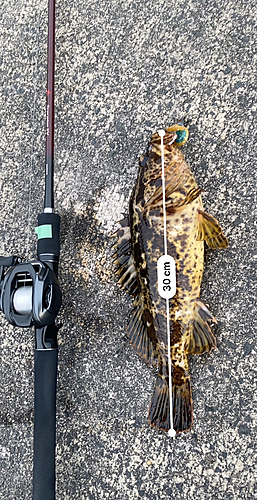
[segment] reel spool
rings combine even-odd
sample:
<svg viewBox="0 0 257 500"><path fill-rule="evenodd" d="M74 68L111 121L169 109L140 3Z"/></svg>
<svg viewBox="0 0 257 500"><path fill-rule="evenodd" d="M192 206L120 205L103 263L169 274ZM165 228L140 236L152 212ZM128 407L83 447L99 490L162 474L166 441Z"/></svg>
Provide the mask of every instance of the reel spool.
<svg viewBox="0 0 257 500"><path fill-rule="evenodd" d="M24 287L26 286L19 288L14 292L13 299L13 306L14 310L17 314L24 315L28 315L31 313L32 309L32 290L33 290L32 286L30 286Z"/></svg>

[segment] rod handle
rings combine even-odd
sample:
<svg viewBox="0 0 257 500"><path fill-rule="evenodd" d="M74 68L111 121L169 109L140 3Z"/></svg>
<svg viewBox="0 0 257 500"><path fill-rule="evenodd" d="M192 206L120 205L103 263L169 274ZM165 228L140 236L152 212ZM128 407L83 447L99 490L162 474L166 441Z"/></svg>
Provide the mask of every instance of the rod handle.
<svg viewBox="0 0 257 500"><path fill-rule="evenodd" d="M45 261L45 259L40 259L40 257L46 255L51 254L58 259L60 254L60 215L53 213L39 213L38 216L38 226L34 229L38 237L37 248L37 252L39 260Z"/></svg>
<svg viewBox="0 0 257 500"><path fill-rule="evenodd" d="M43 349L41 350L35 349L35 367L34 420L34 460L33 483L33 500L56 500L55 489L55 451L56 429L56 392L57 370L57 363L58 353L57 349Z"/></svg>

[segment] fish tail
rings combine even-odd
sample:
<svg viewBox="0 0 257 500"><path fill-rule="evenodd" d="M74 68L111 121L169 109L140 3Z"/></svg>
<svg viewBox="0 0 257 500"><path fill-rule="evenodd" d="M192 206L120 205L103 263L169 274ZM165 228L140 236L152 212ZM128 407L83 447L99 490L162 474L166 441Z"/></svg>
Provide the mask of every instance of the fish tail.
<svg viewBox="0 0 257 500"><path fill-rule="evenodd" d="M193 422L192 397L190 375L182 368L178 366L172 366L172 375L173 423L173 427L177 433L189 430ZM170 404L169 387L168 366L160 367L154 391L150 405L148 418L151 425L162 431L167 431L171 428L170 421Z"/></svg>

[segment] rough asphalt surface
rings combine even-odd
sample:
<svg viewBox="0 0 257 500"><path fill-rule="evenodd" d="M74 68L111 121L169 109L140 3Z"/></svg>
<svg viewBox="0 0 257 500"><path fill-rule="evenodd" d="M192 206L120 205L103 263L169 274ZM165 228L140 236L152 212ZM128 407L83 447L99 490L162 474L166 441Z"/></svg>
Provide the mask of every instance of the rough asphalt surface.
<svg viewBox="0 0 257 500"><path fill-rule="evenodd" d="M256 365L256 219L256 3L252 0L205 1L95 0L56 0L56 105L55 172L56 209L62 218L62 242L60 276L64 299L60 316L63 326L59 333L59 363L57 409L57 500L139 499L152 500L250 500L256 498L256 384L257 380ZM191 360L194 408L194 424L192 430L173 439L149 427L147 419L148 408L155 381L155 372L142 363L126 339L126 328L132 309L131 299L118 289L111 260L111 235L128 207L129 198L137 173L139 156L144 152L152 132L169 125L186 114L191 138L183 150L199 184L205 191L204 201L206 210L218 218L230 243L226 251L207 251L202 297L219 321L215 328L218 350ZM1 162L0 179L0 255L20 254L25 260L36 256L35 228L37 213L43 209L44 174L47 0L2 0L0 10L0 47L1 51L0 114L1 124L0 147ZM0 499L5 500L32 499L33 405L33 330L13 329L0 314L0 426Z"/></svg>

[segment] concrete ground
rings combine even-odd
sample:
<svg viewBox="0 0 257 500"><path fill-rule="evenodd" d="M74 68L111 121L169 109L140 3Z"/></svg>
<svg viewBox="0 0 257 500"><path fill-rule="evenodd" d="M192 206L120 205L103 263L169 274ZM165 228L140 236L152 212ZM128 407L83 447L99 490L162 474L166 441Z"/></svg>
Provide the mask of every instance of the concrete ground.
<svg viewBox="0 0 257 500"><path fill-rule="evenodd" d="M256 498L256 353L256 90L256 3L252 0L191 1L108 0L56 0L56 101L55 176L56 210L62 217L62 238L60 276L64 299L60 316L63 326L59 333L59 364L57 410L57 500L143 499L148 500L250 500ZM126 328L132 308L131 299L118 289L111 259L111 234L126 211L138 168L138 157L144 152L152 132L169 125L185 114L190 127L190 140L183 150L200 186L205 189L205 209L218 218L229 240L229 248L224 251L207 251L202 297L219 321L215 329L218 349L211 353L191 360L195 424L190 432L180 435L173 441L167 436L149 427L147 419L148 408L155 381L155 373L141 362L126 338ZM25 259L34 258L36 250L35 228L37 213L43 209L44 174L47 0L2 0L0 8L0 48L1 52L0 115L1 124L0 147L1 162L0 181L0 255L18 253ZM0 404L0 499L5 500L32 499L33 403L33 331L11 328L1 313L0 346L1 365Z"/></svg>

